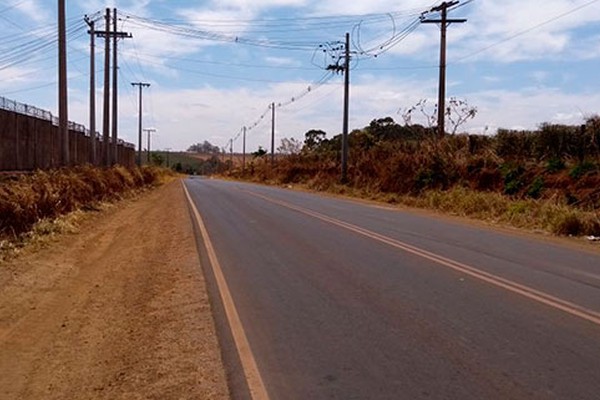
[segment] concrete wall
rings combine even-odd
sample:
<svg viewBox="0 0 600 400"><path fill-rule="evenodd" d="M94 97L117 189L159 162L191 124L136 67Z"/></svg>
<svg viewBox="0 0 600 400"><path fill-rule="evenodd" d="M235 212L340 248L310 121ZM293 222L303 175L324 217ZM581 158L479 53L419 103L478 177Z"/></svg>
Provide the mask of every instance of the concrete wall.
<svg viewBox="0 0 600 400"><path fill-rule="evenodd" d="M0 109L0 171L25 171L61 167L61 151L58 128L50 121L7 110ZM71 164L76 165L92 163L92 138L81 131L69 130L69 140ZM123 165L131 167L135 165L135 149L123 143L117 146L117 163ZM102 156L102 142L97 139L97 161L101 164Z"/></svg>

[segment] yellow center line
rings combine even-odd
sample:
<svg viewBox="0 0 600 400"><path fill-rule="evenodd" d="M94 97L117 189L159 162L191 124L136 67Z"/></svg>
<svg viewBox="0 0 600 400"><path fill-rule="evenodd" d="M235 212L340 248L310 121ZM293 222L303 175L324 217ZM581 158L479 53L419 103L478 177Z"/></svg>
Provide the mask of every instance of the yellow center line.
<svg viewBox="0 0 600 400"><path fill-rule="evenodd" d="M264 200L318 219L370 238L434 262L438 264L452 269L493 285L570 314L586 320L600 326L600 313L594 311L568 301L559 298L533 288L476 268L403 242L346 222L328 216L302 207L246 190L239 189L249 194Z"/></svg>
<svg viewBox="0 0 600 400"><path fill-rule="evenodd" d="M192 199L186 186L182 180L182 185L203 239L211 267L215 277L221 298L232 334L240 359L248 387L253 400L270 400L247 338L225 278L220 264L208 232L199 212Z"/></svg>

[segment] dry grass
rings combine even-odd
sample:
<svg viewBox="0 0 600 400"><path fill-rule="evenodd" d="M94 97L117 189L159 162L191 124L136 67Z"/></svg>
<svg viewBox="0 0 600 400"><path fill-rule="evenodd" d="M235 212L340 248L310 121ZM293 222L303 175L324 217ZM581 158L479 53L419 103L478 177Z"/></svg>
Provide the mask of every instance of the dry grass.
<svg viewBox="0 0 600 400"><path fill-rule="evenodd" d="M407 141L381 142L364 147L350 149L349 182L344 185L340 184L340 169L339 154L326 148L278 159L273 168L267 160L254 160L243 174L240 169L230 171L229 176L269 184L300 184L310 189L430 209L521 228L540 230L559 235L600 235L600 164L592 159L583 164L573 160L565 160L562 164L553 159L548 160L516 159L506 160L499 156L490 143L476 147L468 136L450 136L441 141Z"/></svg>
<svg viewBox="0 0 600 400"><path fill-rule="evenodd" d="M160 184L171 174L168 170L152 167L129 169L119 166L108 168L96 168L89 166L82 166L49 171L38 171L32 174L5 179L0 184L0 250L10 250L20 246L22 242L30 241L34 237L47 235L70 230L76 214L65 220L64 216L78 210L95 210L103 203L117 200L137 190Z"/></svg>
<svg viewBox="0 0 600 400"><path fill-rule="evenodd" d="M567 205L555 199L538 200L530 199L516 200L498 193L486 192L479 192L465 188L457 187L446 191L428 191L418 196L398 196L395 200L399 203L414 207L438 210L446 213L488 221L493 223L528 229L545 231L558 235L600 235L600 213L596 212L580 210Z"/></svg>
<svg viewBox="0 0 600 400"><path fill-rule="evenodd" d="M278 158L273 166L265 159L253 159L245 171L235 167L227 176L272 184L300 184L311 189L425 208L525 228L539 229L561 235L600 235L600 117L590 117L584 127L542 124L537 131L517 132L502 130L495 136L467 135L447 135L442 139L435 138L431 131L417 125L399 126L390 118L372 121L367 127L351 132L348 137L349 153L347 182L340 184L341 155L341 135L305 147L300 153Z"/></svg>

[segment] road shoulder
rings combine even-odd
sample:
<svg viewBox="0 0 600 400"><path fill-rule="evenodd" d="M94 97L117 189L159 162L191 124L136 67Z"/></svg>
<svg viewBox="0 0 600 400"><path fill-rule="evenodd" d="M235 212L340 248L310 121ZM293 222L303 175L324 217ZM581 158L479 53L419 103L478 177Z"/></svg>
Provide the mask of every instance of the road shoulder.
<svg viewBox="0 0 600 400"><path fill-rule="evenodd" d="M175 181L133 200L127 200L84 221L76 234L65 234L45 249L24 254L2 265L4 278L0 282L0 397L8 399L121 398L194 399L228 399L229 395L205 281L199 263L188 207L179 181Z"/></svg>

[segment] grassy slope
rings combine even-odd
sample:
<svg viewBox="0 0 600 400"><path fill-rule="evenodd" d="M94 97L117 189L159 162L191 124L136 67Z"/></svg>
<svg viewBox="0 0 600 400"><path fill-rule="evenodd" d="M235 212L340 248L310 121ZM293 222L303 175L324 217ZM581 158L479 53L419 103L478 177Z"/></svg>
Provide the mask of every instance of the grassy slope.
<svg viewBox="0 0 600 400"><path fill-rule="evenodd" d="M147 166L140 168L129 169L119 166L108 168L95 168L90 165L49 171L43 171L11 177L4 177L0 184L0 239L7 241L18 239L42 221L51 220L74 211L84 209L92 209L99 203L118 199L132 191L161 183L162 179L171 172L160 168Z"/></svg>

